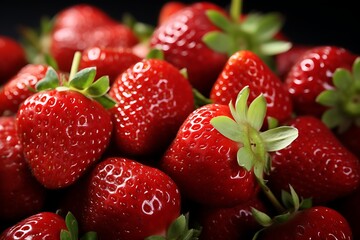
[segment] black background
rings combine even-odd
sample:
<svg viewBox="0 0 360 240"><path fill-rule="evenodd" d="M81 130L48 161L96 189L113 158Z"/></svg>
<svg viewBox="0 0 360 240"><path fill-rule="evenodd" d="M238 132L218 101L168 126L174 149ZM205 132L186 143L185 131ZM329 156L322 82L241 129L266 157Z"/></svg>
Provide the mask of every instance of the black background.
<svg viewBox="0 0 360 240"><path fill-rule="evenodd" d="M285 24L282 30L285 35L295 43L315 45L328 45L332 44L344 47L360 55L360 26L357 17L360 11L355 6L356 1L350 0L346 0L330 2L326 1L314 0L293 1L289 0L243 0L243 12L246 13L252 11L264 12L275 11L280 12L285 18ZM19 38L18 27L22 25L34 27L38 26L41 16L47 16L52 17L59 11L74 4L80 3L80 1L22 1L14 0L0 7L0 34L7 35ZM168 1L160 0L152 0L142 1L138 0L126 1L101 1L90 0L82 2L92 4L101 8L114 18L120 20L122 16L125 12L131 13L137 20L153 25L156 23L158 14L162 5ZM213 0L212 2L216 3L222 6L227 7L230 1ZM195 1L185 0L181 1L185 3L190 3Z"/></svg>

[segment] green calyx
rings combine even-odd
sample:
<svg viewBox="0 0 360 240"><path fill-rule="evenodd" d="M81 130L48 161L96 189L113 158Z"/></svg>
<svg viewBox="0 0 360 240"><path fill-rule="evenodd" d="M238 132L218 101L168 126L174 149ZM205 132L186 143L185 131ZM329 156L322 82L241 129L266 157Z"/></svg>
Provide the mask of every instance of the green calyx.
<svg viewBox="0 0 360 240"><path fill-rule="evenodd" d="M261 132L260 131L263 124L266 113L266 109L267 105L265 97L261 94L248 106L248 99L250 91L249 87L245 86L239 93L234 106L230 101L229 106L233 119L226 116L222 116L214 117L210 122L222 135L234 141L239 143L240 147L237 154L237 160L239 165L249 171L253 170L255 175L260 182L263 182L263 174L265 173L269 174L271 169L271 160L269 152L277 151L286 147L294 141L298 135L298 131L296 128L289 126L280 126Z"/></svg>
<svg viewBox="0 0 360 240"><path fill-rule="evenodd" d="M182 214L176 219L172 222L167 231L165 236L156 235L145 238L145 240L197 240L200 234L201 230L197 228L189 228L189 218L188 214Z"/></svg>
<svg viewBox="0 0 360 240"><path fill-rule="evenodd" d="M70 212L68 212L65 218L65 222L66 224L67 230L63 229L61 230L60 235L60 240L78 240L78 223L76 219L72 213ZM86 232L80 239L81 240L97 240L97 233L92 231L88 231L90 232Z"/></svg>
<svg viewBox="0 0 360 240"><path fill-rule="evenodd" d="M360 126L360 56L354 62L351 73L348 69L340 68L336 69L332 77L334 88L326 90L320 93L316 99L317 102L329 108L322 114L322 121L330 128L337 128L340 134L345 131L353 124Z"/></svg>
<svg viewBox="0 0 360 240"><path fill-rule="evenodd" d="M263 228L261 229L254 235L253 240L257 239L261 232L262 231L274 224L279 224L283 223L287 221L299 211L310 208L312 206L312 202L311 198L304 199L302 198L300 199L298 195L295 191L293 187L289 185L290 192L288 192L283 190L281 194L281 199L284 206L284 211L274 217L270 217L269 215L254 208L251 208L251 211L254 218Z"/></svg>
<svg viewBox="0 0 360 240"><path fill-rule="evenodd" d="M75 52L74 58L69 78L69 82L64 79L60 81L57 73L52 67L48 67L47 73L44 78L35 85L36 90L40 91L52 89L56 89L59 91L73 90L78 92L89 98L94 100L98 102L107 109L112 108L116 103L107 93L110 88L110 82L108 76L103 76L96 80L95 81L96 72L96 68L94 67L85 68L79 71L78 72L78 68L81 56L81 52Z"/></svg>
<svg viewBox="0 0 360 240"><path fill-rule="evenodd" d="M271 66L272 65L270 56L272 56L286 51L291 48L291 42L276 40L274 36L279 32L283 25L283 17L278 13L274 12L265 14L255 13L249 13L244 19L240 18L241 10L241 0L232 0L230 12L231 19L227 18L216 10L208 10L206 14L213 24L220 28L221 31L213 31L208 33L203 36L204 43L210 48L218 52L224 53L230 56L239 50L250 50L256 54Z"/></svg>

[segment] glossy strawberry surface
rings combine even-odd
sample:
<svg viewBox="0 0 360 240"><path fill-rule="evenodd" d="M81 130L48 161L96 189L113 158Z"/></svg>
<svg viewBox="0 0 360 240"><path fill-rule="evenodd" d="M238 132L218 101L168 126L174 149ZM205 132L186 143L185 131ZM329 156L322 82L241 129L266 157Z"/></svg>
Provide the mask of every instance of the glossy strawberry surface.
<svg viewBox="0 0 360 240"><path fill-rule="evenodd" d="M20 108L17 115L17 127L21 143L24 149L24 153L35 177L47 188L59 188L67 186L75 182L89 166L99 159L109 144L112 130L112 124L110 114L99 103L94 101L75 91L64 91L50 90L39 92L27 98Z"/></svg>
<svg viewBox="0 0 360 240"><path fill-rule="evenodd" d="M82 223L85 230L97 232L100 239L126 239L130 240L143 239L148 236L158 234L163 234L173 220L179 216L180 212L180 193L176 185L173 180L159 169L150 167L129 159L116 157L105 159L94 168L91 173L85 187L85 194L80 199L84 204L81 209L83 213Z"/></svg>

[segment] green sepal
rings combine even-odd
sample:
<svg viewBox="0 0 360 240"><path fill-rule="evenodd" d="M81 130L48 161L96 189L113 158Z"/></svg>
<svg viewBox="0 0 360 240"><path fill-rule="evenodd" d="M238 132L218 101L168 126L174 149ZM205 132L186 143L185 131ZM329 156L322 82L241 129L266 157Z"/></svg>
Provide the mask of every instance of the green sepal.
<svg viewBox="0 0 360 240"><path fill-rule="evenodd" d="M357 57L354 62L352 68L353 76L355 80L360 81L360 57Z"/></svg>
<svg viewBox="0 0 360 240"><path fill-rule="evenodd" d="M36 83L35 87L36 91L41 91L45 90L54 89L60 85L60 83L57 72L51 67L49 66L46 73L45 77L43 79Z"/></svg>
<svg viewBox="0 0 360 240"><path fill-rule="evenodd" d="M61 228L60 235L60 240L73 240L73 238L71 236L70 232L66 230L62 229Z"/></svg>
<svg viewBox="0 0 360 240"><path fill-rule="evenodd" d="M94 67L87 67L89 68L85 68L75 73L73 77L69 81L69 86L70 88L74 88L78 90L83 90L89 88L94 81L96 74L96 68Z"/></svg>
<svg viewBox="0 0 360 240"><path fill-rule="evenodd" d="M117 103L116 101L107 94L104 95L99 97L95 97L94 100L100 103L104 108L109 109L113 108Z"/></svg>
<svg viewBox="0 0 360 240"><path fill-rule="evenodd" d="M50 66L56 70L60 69L59 68L57 62L53 56L48 53L44 53L45 65L46 63L49 67Z"/></svg>
<svg viewBox="0 0 360 240"><path fill-rule="evenodd" d="M340 99L338 98L340 97L337 91L330 89L331 90L326 90L320 93L316 98L316 102L319 103L324 106L331 107L335 107L338 103Z"/></svg>
<svg viewBox="0 0 360 240"><path fill-rule="evenodd" d="M86 232L80 239L81 240L97 240L98 238L97 233L93 231L88 231L90 232Z"/></svg>
<svg viewBox="0 0 360 240"><path fill-rule="evenodd" d="M187 79L188 79L188 72L186 68L181 68L179 71L181 74L182 75Z"/></svg>
<svg viewBox="0 0 360 240"><path fill-rule="evenodd" d="M261 136L266 145L266 149L268 152L272 152L280 150L285 148L291 144L298 136L298 129L295 128L290 126L281 126L279 127L270 129L260 133Z"/></svg>
<svg viewBox="0 0 360 240"><path fill-rule="evenodd" d="M256 157L255 158L254 154L249 148L245 147L242 147L238 150L237 155L237 161L239 165L240 166L246 169L247 171L251 171L254 165Z"/></svg>
<svg viewBox="0 0 360 240"><path fill-rule="evenodd" d="M274 222L279 223L283 223L287 221L288 221L289 217L290 219L291 213L289 212L284 213L279 215L276 215L273 219Z"/></svg>
<svg viewBox="0 0 360 240"><path fill-rule="evenodd" d="M255 219L261 226L266 227L271 226L273 223L273 221L270 216L265 213L260 211L255 208L251 207L251 211L252 215Z"/></svg>
<svg viewBox="0 0 360 240"><path fill-rule="evenodd" d="M206 97L196 89L194 88L192 88L192 93L193 93L195 109L196 109L200 107L208 104L213 103L213 101L209 98Z"/></svg>
<svg viewBox="0 0 360 240"><path fill-rule="evenodd" d="M122 17L122 23L131 29L135 34L140 41L141 42L147 41L150 38L154 31L155 27L146 23L137 21L133 15L129 13L124 13Z"/></svg>
<svg viewBox="0 0 360 240"><path fill-rule="evenodd" d="M210 122L213 127L223 135L228 138L236 142L241 142L243 141L245 136L243 135L242 130L240 125L230 118L226 116L219 116L211 119Z"/></svg>
<svg viewBox="0 0 360 240"><path fill-rule="evenodd" d="M233 45L232 40L227 34L217 31L207 32L202 38L202 41L210 48L217 52L227 54L230 56L233 52L231 46Z"/></svg>
<svg viewBox="0 0 360 240"><path fill-rule="evenodd" d="M352 84L354 81L354 79L350 71L346 70L348 69L337 68L334 73L332 77L333 77L333 83L336 89L340 91L348 91L348 90L352 85Z"/></svg>
<svg viewBox="0 0 360 240"><path fill-rule="evenodd" d="M249 86L245 86L239 93L236 100L235 105L235 112L232 111L234 110L230 108L232 115L233 113L234 118L239 124L247 120L248 106L248 99L250 92Z"/></svg>
<svg viewBox="0 0 360 240"><path fill-rule="evenodd" d="M110 84L110 81L108 76L103 76L97 80L90 85L86 90L86 95L87 95L93 98L100 97L108 92Z"/></svg>
<svg viewBox="0 0 360 240"><path fill-rule="evenodd" d="M289 50L292 46L293 45L289 42L283 41L272 41L270 42L262 43L259 48L259 50L260 54L272 56L272 55L276 55Z"/></svg>
<svg viewBox="0 0 360 240"><path fill-rule="evenodd" d="M167 232L167 238L170 239L178 239L184 231L186 231L188 227L187 226L187 220L185 216L186 215L180 215L169 227L168 231Z"/></svg>
<svg viewBox="0 0 360 240"><path fill-rule="evenodd" d="M280 31L283 25L282 16L278 13L269 13L262 15L262 16L259 20L257 28L255 32L256 35L258 40L262 42L272 38Z"/></svg>
<svg viewBox="0 0 360 240"><path fill-rule="evenodd" d="M161 49L154 48L150 49L150 50L146 56L146 59L156 59L163 60L165 59L164 54L164 53Z"/></svg>
<svg viewBox="0 0 360 240"><path fill-rule="evenodd" d="M235 30L232 28L233 24L229 19L219 12L215 10L207 10L206 13L205 13L211 22L222 30L226 32L230 32Z"/></svg>
<svg viewBox="0 0 360 240"><path fill-rule="evenodd" d="M78 239L78 223L74 216L71 212L68 212L65 218L66 225L69 231L72 238L73 239Z"/></svg>
<svg viewBox="0 0 360 240"><path fill-rule="evenodd" d="M263 175L265 171L266 159L263 159L261 163L260 161L255 163L253 170L254 174L256 177L257 178L261 180L259 181L263 181Z"/></svg>
<svg viewBox="0 0 360 240"><path fill-rule="evenodd" d="M306 199L302 199L301 203L300 201L300 206L299 208L300 210L307 209L311 208L313 206L312 199L313 198L304 198Z"/></svg>
<svg viewBox="0 0 360 240"><path fill-rule="evenodd" d="M251 126L255 129L259 131L261 128L263 124L266 113L267 105L265 97L261 94L253 100L249 106L247 114L247 119Z"/></svg>

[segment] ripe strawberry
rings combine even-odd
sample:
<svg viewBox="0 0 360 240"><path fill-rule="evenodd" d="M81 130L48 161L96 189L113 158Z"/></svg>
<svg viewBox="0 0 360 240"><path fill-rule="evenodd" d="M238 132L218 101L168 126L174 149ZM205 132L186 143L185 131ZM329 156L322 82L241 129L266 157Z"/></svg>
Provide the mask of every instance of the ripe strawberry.
<svg viewBox="0 0 360 240"><path fill-rule="evenodd" d="M252 213L258 222L264 226L264 228L258 231L255 235L253 239L264 240L281 240L294 239L301 240L314 239L319 240L332 238L337 239L349 240L353 239L351 230L348 222L341 213L332 208L324 206L313 206L310 199L300 199L294 189L290 185L290 193L283 191L282 194L282 201L287 210L272 218L258 210L253 208Z"/></svg>
<svg viewBox="0 0 360 240"><path fill-rule="evenodd" d="M183 121L194 108L194 102L191 85L188 81L179 71L179 70L166 61L157 59L146 59L137 63L118 76L114 83L110 88L109 95L117 101L116 107L110 110L113 116L114 130L114 136L118 150L122 154L134 156L145 156L162 154L175 136L178 129Z"/></svg>
<svg viewBox="0 0 360 240"><path fill-rule="evenodd" d="M96 165L79 187L83 193L78 199L81 203L79 221L83 229L96 231L100 239L143 239L148 236L158 234L163 235L169 226L180 214L180 207L181 203L180 194L176 185L171 178L157 168L150 167L129 159L117 157L105 159Z"/></svg>
<svg viewBox="0 0 360 240"><path fill-rule="evenodd" d="M268 177L269 185L275 192L279 192L283 189L287 188L290 183L299 194L305 198L312 198L315 203L326 203L333 200L351 193L359 186L360 180L360 162L348 149L343 146L335 136L320 119L312 116L299 116L289 122L289 125L298 129L299 133L298 138L290 145L286 148L272 153L272 171Z"/></svg>
<svg viewBox="0 0 360 240"><path fill-rule="evenodd" d="M36 180L32 175L29 169L23 154L23 150L18 137L15 121L15 117L11 116L12 117L0 117L0 207L0 221L17 221L23 218L31 215L43 208L45 200L45 190Z"/></svg>
<svg viewBox="0 0 360 240"><path fill-rule="evenodd" d="M27 61L24 49L23 48L15 39L6 36L0 35L0 55L3 56L0 60L0 86L7 82L10 78L18 72L21 68L27 64Z"/></svg>
<svg viewBox="0 0 360 240"><path fill-rule="evenodd" d="M30 88L35 88L36 83L45 77L48 66L41 64L28 64L21 68L18 73L6 82L0 90L0 115L12 115L16 113L20 105L25 99L33 94Z"/></svg>
<svg viewBox="0 0 360 240"><path fill-rule="evenodd" d="M278 15L274 14L264 15L247 15L246 18L240 18L239 14L240 12L237 5L233 4L231 12L231 19L224 9L217 5L209 2L196 2L181 9L169 16L163 24L158 25L150 39L150 47L157 48L164 52L165 59L180 69L186 68L188 73L189 79L194 88L207 97L211 88L225 64L229 56L241 49L251 50L260 56L265 61L270 64L271 56L288 49L290 45L281 41L277 41L274 37L282 25L281 20Z"/></svg>
<svg viewBox="0 0 360 240"><path fill-rule="evenodd" d="M66 215L65 219L61 216L55 213L46 211L37 213L22 220L7 229L1 233L0 238L2 240L10 240L14 239L23 240L30 239L34 240L51 239L58 239L62 240L71 239L78 239L78 233L77 222L74 216L70 212ZM90 232L83 236L87 239L96 239L96 233Z"/></svg>
<svg viewBox="0 0 360 240"><path fill-rule="evenodd" d="M69 71L71 66L72 57L76 51L82 51L91 47L105 47L116 48L131 47L138 43L138 39L130 28L106 16L106 13L97 7L85 4L71 6L59 12L54 21L54 27L51 33L51 42L50 53L56 61L61 71Z"/></svg>
<svg viewBox="0 0 360 240"><path fill-rule="evenodd" d="M325 107L316 102L316 98L322 91L333 88L332 79L333 74L336 69L339 68L351 69L353 63L356 57L357 56L346 49L334 46L318 46L310 49L301 55L297 61L290 70L285 80L285 87L290 94L294 105L295 112L302 115L309 114L315 116L320 117L326 109Z"/></svg>
<svg viewBox="0 0 360 240"><path fill-rule="evenodd" d="M230 240L245 239L249 239L249 237L253 236L256 231L260 229L261 226L257 223L252 215L251 206L262 211L267 211L264 205L260 199L256 197L256 198L250 200L234 207L226 208L215 208L203 207L199 209L199 223L201 227L201 233L199 239L204 240L214 240L223 239Z"/></svg>
<svg viewBox="0 0 360 240"><path fill-rule="evenodd" d="M254 53L247 50L240 50L232 55L214 84L210 93L210 98L214 103L227 104L231 101L235 101L236 98L240 90L247 86L249 86L252 91L249 100L250 101L254 100L258 95L262 93L266 99L267 105L266 119L275 119L281 123L282 123L290 118L292 113L292 103L289 94L284 87L282 82L265 63L265 62Z"/></svg>
<svg viewBox="0 0 360 240"><path fill-rule="evenodd" d="M239 94L234 107L231 103L227 106L222 104L209 104L198 108L190 114L179 129L176 137L162 158L160 164L161 169L171 176L178 185L182 193L191 200L206 205L220 207L231 207L245 202L252 198L258 191L258 183L255 178L262 180L263 171L269 171L269 162L268 151L274 151L287 145L296 137L296 129L289 127L275 128L262 133L259 132L264 120L266 109L266 101L264 95L259 95L247 108L247 102L249 95L249 88L245 86Z"/></svg>
<svg viewBox="0 0 360 240"><path fill-rule="evenodd" d="M113 83L118 75L137 62L141 61L141 58L133 53L132 49L128 48L121 48L117 49L107 48L94 47L86 49L82 52L82 57L80 63L79 69L83 69L89 67L96 67L97 73L96 78L107 75L109 78L111 84Z"/></svg>
<svg viewBox="0 0 360 240"><path fill-rule="evenodd" d="M59 86L57 75L53 69L49 68L45 79L37 84L38 92L26 99L21 106L17 114L17 128L27 161L34 175L38 181L48 188L61 188L72 184L95 162L99 159L109 144L112 130L112 125L110 113L104 107L111 107L113 103L106 95L109 83L105 76L93 82L97 71L93 68L84 69L75 74L71 74L69 82L64 82L64 86ZM81 55L74 58L79 60ZM103 106L99 102L105 104Z"/></svg>
<svg viewBox="0 0 360 240"><path fill-rule="evenodd" d="M186 4L181 2L175 1L171 1L167 2L163 5L162 6L158 15L158 23L156 24L160 25L164 23L169 17L178 11L182 9L187 6Z"/></svg>
<svg viewBox="0 0 360 240"><path fill-rule="evenodd" d="M306 51L314 47L314 46L310 45L298 44L293 44L291 48L287 51L282 53L280 53L275 56L276 66L276 72L282 81L286 81L285 80L288 73L292 67L296 62L301 55L305 53L305 51Z"/></svg>

